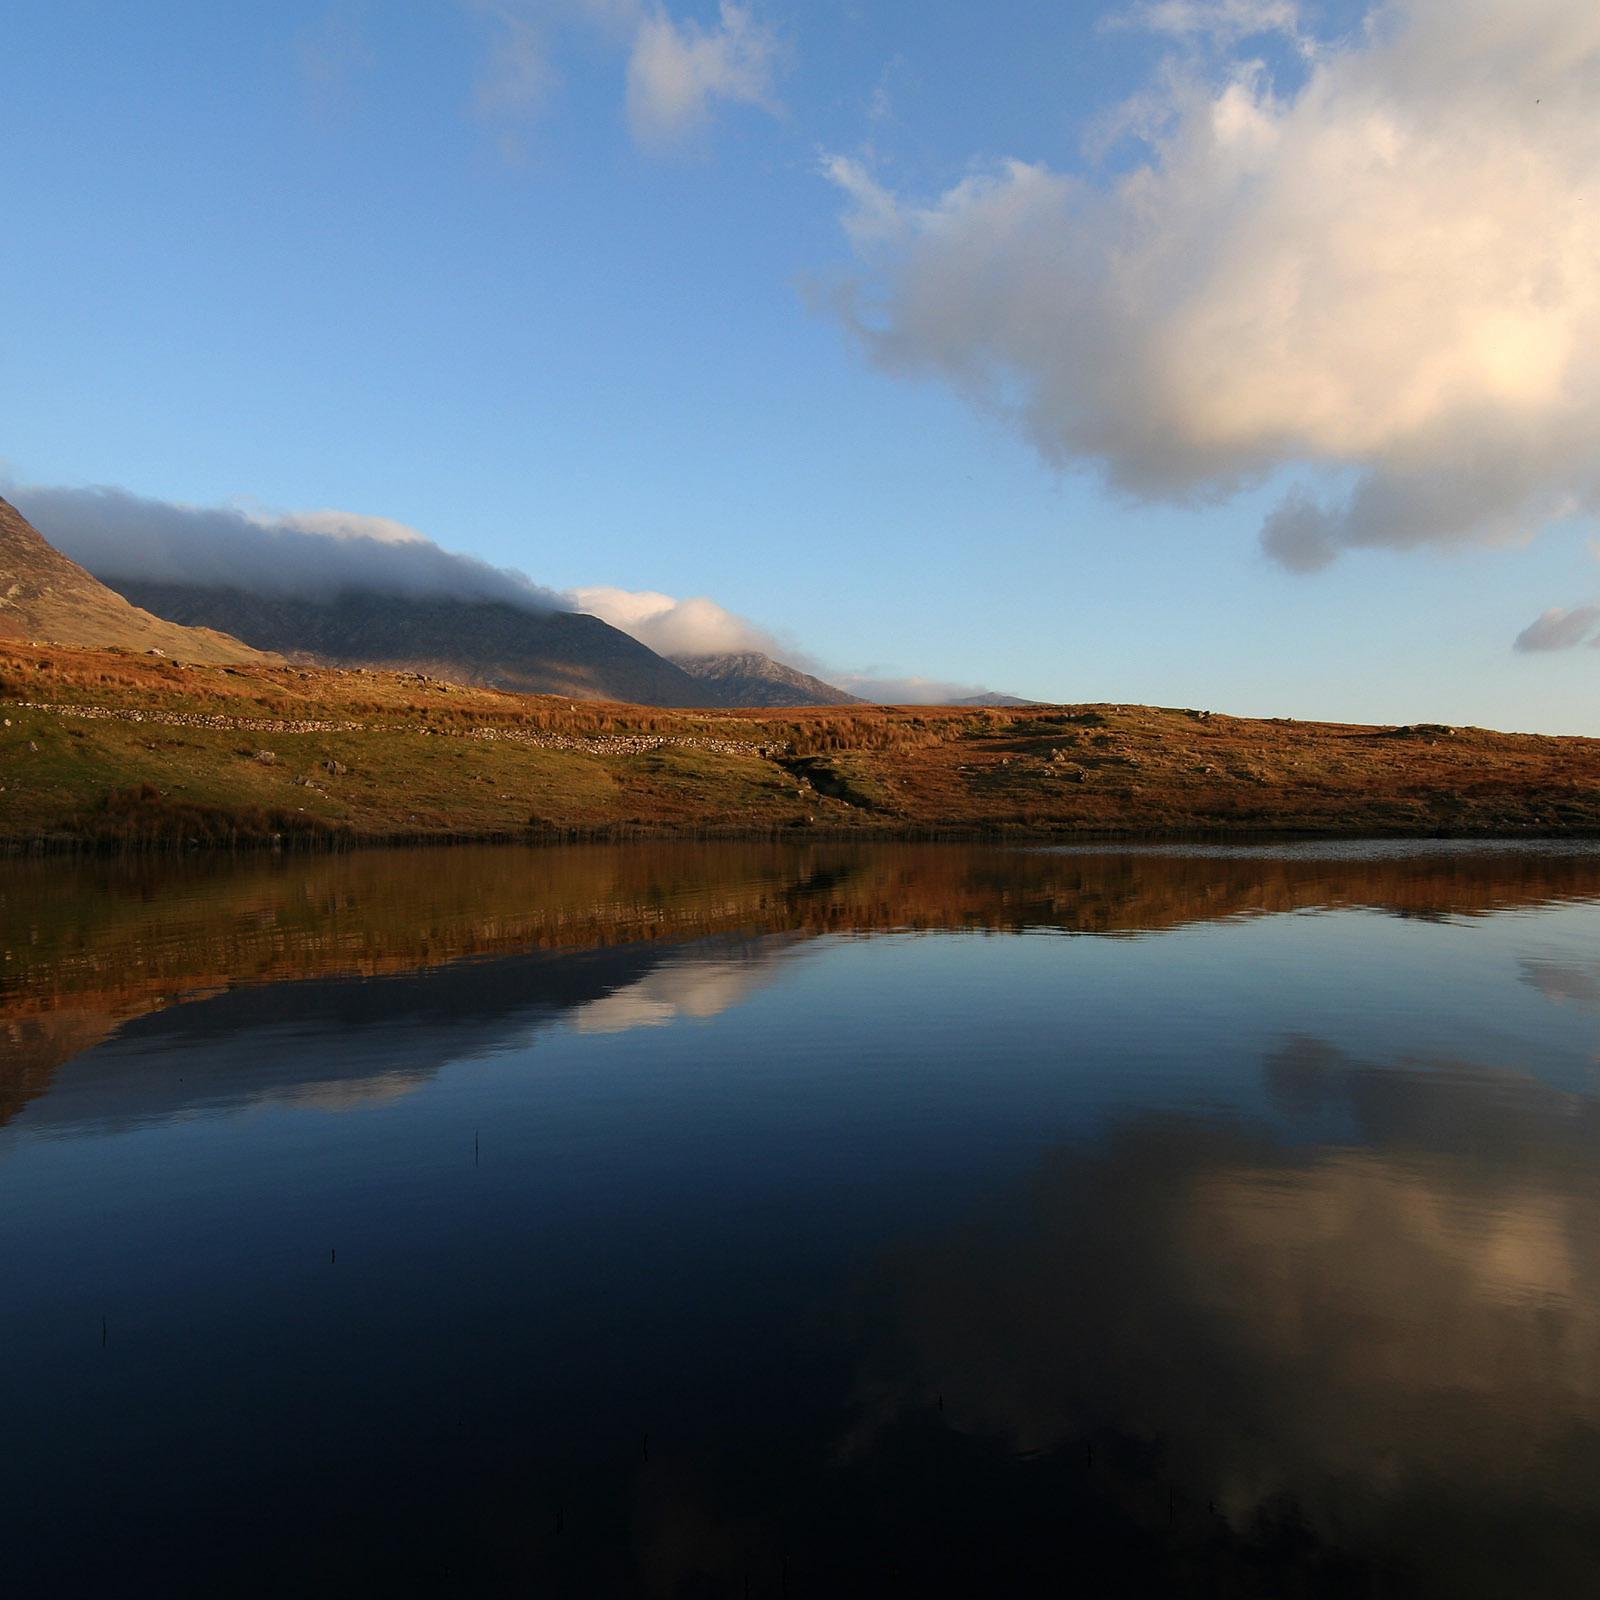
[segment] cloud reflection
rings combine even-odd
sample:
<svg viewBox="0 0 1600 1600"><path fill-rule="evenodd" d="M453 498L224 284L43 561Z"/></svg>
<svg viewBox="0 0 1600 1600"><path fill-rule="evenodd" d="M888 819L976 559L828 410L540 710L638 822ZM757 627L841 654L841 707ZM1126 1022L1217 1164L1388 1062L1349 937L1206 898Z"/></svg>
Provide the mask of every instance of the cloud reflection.
<svg viewBox="0 0 1600 1600"><path fill-rule="evenodd" d="M852 1447L871 1450L875 1433L936 1402L951 1427L1028 1453L1102 1435L1142 1442L1190 1501L1214 1504L1236 1534L1258 1530L1287 1507L1317 1541L1379 1565L1424 1566L1453 1594L1580 1593L1597 1571L1593 1498L1600 1481L1600 1116L1596 1103L1513 1074L1448 1062L1381 1067L1304 1038L1285 1042L1265 1067L1274 1103L1294 1117L1337 1111L1356 1123L1364 1143L1307 1145L1240 1124L1169 1116L1130 1122L1100 1143L1055 1150L1022 1189L956 1231L905 1246L882 1264L891 1334L863 1375L867 1419Z"/></svg>
<svg viewBox="0 0 1600 1600"><path fill-rule="evenodd" d="M780 962L807 940L799 934L750 940L737 947L736 953L721 958L701 953L679 956L628 985L575 1008L570 1021L576 1032L588 1034L614 1034L686 1020L708 1020L727 1012L776 979Z"/></svg>

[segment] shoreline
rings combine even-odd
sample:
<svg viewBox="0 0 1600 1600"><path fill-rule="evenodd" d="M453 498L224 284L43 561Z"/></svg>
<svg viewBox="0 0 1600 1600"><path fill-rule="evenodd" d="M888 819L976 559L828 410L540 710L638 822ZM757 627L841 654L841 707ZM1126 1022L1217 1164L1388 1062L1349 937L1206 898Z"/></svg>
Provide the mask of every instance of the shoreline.
<svg viewBox="0 0 1600 1600"><path fill-rule="evenodd" d="M1600 840L1600 825L1480 829L1424 829L1370 825L1317 829L1256 823L1235 828L1222 826L1162 829L1145 826L1040 829L951 827L877 828L776 827L761 829L668 828L614 825L571 829L442 833L431 831L349 834L331 831L284 836L187 839L165 834L109 839L67 833L29 838L0 836L0 860L69 856L319 855L420 848L447 850L478 847L550 849L581 845L668 844L788 844L797 845L956 844L1029 847L1050 846L1274 845L1298 843L1425 842L1480 844L1558 844Z"/></svg>

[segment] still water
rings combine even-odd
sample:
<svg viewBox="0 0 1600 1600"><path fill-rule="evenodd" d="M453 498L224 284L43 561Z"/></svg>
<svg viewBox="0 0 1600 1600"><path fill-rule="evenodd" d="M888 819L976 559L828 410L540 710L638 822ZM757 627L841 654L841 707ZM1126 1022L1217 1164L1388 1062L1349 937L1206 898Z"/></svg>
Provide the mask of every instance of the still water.
<svg viewBox="0 0 1600 1600"><path fill-rule="evenodd" d="M398 852L202 863L0 862L0 1591L9 1596L246 1594L1576 1596L1600 1580L1600 851L1582 846L1298 845L1247 849L1008 850L965 846L660 846Z"/></svg>

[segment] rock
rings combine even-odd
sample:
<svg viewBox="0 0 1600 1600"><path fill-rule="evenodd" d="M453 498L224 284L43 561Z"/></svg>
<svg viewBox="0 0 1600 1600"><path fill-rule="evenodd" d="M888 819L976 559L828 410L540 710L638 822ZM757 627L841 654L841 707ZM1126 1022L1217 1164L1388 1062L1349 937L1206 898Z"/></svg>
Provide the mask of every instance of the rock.
<svg viewBox="0 0 1600 1600"><path fill-rule="evenodd" d="M337 759L329 758L322 763L323 768L331 775L338 776L348 773L348 766Z"/></svg>
<svg viewBox="0 0 1600 1600"><path fill-rule="evenodd" d="M261 749L254 752L252 759L261 765L276 765L277 758L274 751Z"/></svg>

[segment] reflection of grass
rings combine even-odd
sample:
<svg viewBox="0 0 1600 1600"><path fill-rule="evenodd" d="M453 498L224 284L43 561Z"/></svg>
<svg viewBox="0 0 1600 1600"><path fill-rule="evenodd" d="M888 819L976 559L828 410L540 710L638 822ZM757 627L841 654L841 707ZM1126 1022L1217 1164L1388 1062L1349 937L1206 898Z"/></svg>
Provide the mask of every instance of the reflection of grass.
<svg viewBox="0 0 1600 1600"><path fill-rule="evenodd" d="M852 832L1040 832L1284 829L1348 832L1600 830L1600 740L1542 738L1416 725L1399 730L1238 719L1170 709L1112 706L1012 710L873 707L741 712L674 711L465 689L409 674L260 667L187 667L118 652L0 646L0 700L11 724L0 729L0 838L134 844L302 839L459 838L588 833L762 834L802 827ZM17 702L102 708L119 716L160 715L166 722L66 717Z"/></svg>
<svg viewBox="0 0 1600 1600"><path fill-rule="evenodd" d="M1413 915L1463 914L1600 894L1600 856L1560 858L1527 851L1354 860L1013 851L978 845L888 843L862 848L845 841L699 843L660 840L630 845L570 845L561 849L461 848L447 854L415 850L228 855L219 852L84 860L16 859L0 867L0 1122L47 1084L51 1070L125 1018L223 987L321 977L374 975L535 948L576 949L738 932L812 934L935 929L1052 927L1079 933L1154 931L1197 921L1313 906L1362 905Z"/></svg>

